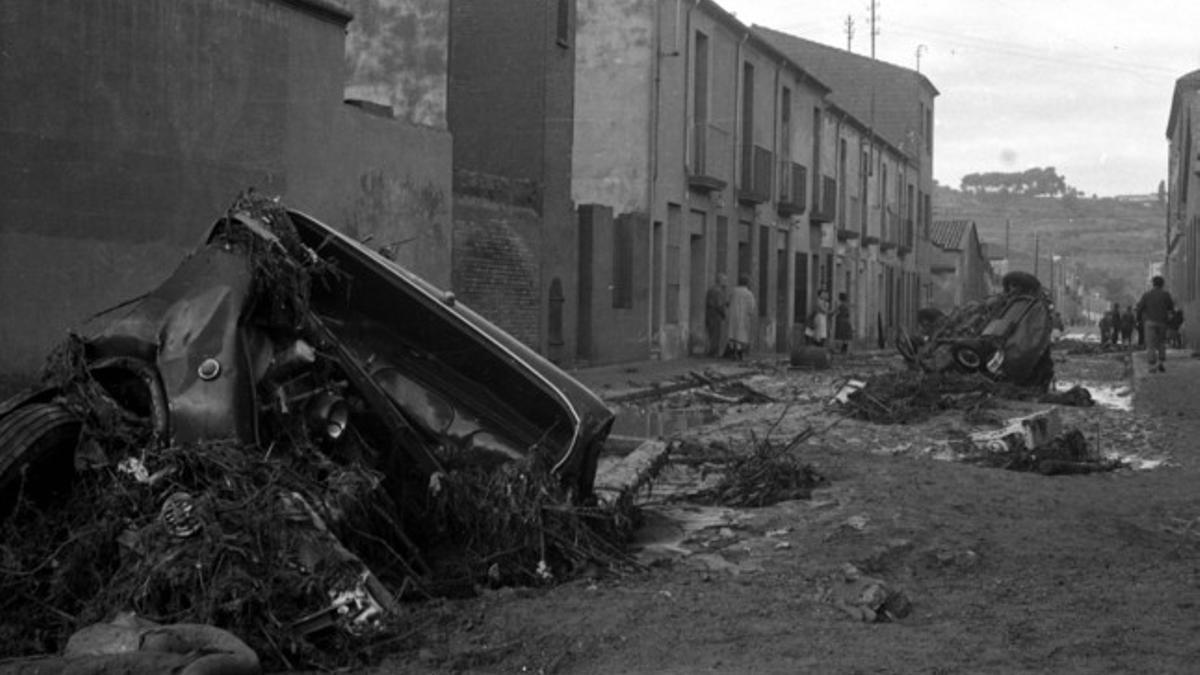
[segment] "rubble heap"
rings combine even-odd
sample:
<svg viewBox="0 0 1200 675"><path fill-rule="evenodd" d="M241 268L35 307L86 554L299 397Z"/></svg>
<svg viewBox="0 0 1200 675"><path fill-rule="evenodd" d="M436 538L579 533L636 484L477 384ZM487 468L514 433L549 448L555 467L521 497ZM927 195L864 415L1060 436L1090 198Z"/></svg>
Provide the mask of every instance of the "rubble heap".
<svg viewBox="0 0 1200 675"><path fill-rule="evenodd" d="M1092 397L1086 388L1075 387L1065 392L1048 392L1038 387L1023 387L1007 382L997 381L980 373L960 373L952 371L928 373L919 373L908 371L893 371L865 379L865 386L849 393L841 407L843 413L857 419L883 424L903 424L920 422L947 410L962 410L970 414L992 405L996 399L1031 401L1078 406L1093 406Z"/></svg>
<svg viewBox="0 0 1200 675"><path fill-rule="evenodd" d="M688 500L700 504L740 507L763 507L783 501L811 498L813 489L827 482L811 465L802 461L793 453L793 449L813 434L811 427L784 443L772 441L769 433L762 439L752 436L753 450L747 454L739 454L729 463L717 484L700 492L688 495Z"/></svg>

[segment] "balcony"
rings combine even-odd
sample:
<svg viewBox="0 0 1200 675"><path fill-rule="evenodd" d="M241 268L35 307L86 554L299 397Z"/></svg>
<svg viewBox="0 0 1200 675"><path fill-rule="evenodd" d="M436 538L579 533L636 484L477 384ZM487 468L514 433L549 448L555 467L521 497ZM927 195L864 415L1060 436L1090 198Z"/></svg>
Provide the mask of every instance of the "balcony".
<svg viewBox="0 0 1200 675"><path fill-rule="evenodd" d="M721 130L706 123L693 125L691 143L692 156L688 172L687 181L689 189L707 194L723 190L729 184L718 176L724 175L725 162L718 161L726 152L724 141L726 134Z"/></svg>
<svg viewBox="0 0 1200 675"><path fill-rule="evenodd" d="M788 217L803 213L807 207L807 170L804 166L785 160L780 163L780 198L776 209L781 217Z"/></svg>
<svg viewBox="0 0 1200 675"><path fill-rule="evenodd" d="M774 155L770 150L757 146L744 146L742 156L743 157L740 188L738 192L738 200L743 203L752 205L764 203L771 199L771 192L773 175Z"/></svg>
<svg viewBox="0 0 1200 675"><path fill-rule="evenodd" d="M880 230L881 250L889 250L897 245L898 241L897 222L896 215L891 206L884 206L880 212Z"/></svg>
<svg viewBox="0 0 1200 675"><path fill-rule="evenodd" d="M814 224L820 224L832 222L836 219L837 201L837 183L833 178L826 176L820 176L820 183L821 188L819 199L815 201L810 217Z"/></svg>

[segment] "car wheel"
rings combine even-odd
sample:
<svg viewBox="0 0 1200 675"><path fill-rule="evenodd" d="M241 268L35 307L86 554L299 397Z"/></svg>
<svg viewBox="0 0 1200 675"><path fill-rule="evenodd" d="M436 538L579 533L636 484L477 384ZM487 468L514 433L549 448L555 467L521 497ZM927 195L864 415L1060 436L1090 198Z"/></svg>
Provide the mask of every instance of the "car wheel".
<svg viewBox="0 0 1200 675"><path fill-rule="evenodd" d="M53 403L33 403L21 407L0 418L0 518L5 517L14 506L18 495L22 493L34 498L57 491L69 483L74 471L74 454L82 428L81 420L64 407Z"/></svg>
<svg viewBox="0 0 1200 675"><path fill-rule="evenodd" d="M956 363L963 368L972 372L979 370L982 364L982 359L978 353L973 349L966 347L959 347L954 349L953 356Z"/></svg>

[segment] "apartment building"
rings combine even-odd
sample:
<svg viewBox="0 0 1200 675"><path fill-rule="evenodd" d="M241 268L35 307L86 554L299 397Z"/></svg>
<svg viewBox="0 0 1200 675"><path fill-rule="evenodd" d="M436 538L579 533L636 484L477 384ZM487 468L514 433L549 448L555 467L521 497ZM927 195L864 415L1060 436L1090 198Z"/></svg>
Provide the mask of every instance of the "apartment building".
<svg viewBox="0 0 1200 675"><path fill-rule="evenodd" d="M843 123L839 141L846 140L846 149L838 147L836 171L848 196L845 204L852 210L846 223L858 222L860 235L856 240L842 234L841 241L858 243L857 251L849 244L833 263L859 267L849 278L858 280L860 287L849 289L856 302L861 335L887 339L895 327L911 327L918 307L931 301L933 290L929 267L930 254L929 229L932 218L932 179L934 99L939 93L927 78L915 71L756 25L753 32L830 86L829 111L855 118L857 125Z"/></svg>
<svg viewBox="0 0 1200 675"><path fill-rule="evenodd" d="M837 211L837 183L824 167L835 167L836 143L826 101L830 88L713 2L617 1L580 7L576 62L576 114L571 195L581 211L581 287L590 290L579 308L590 337L579 353L584 360L602 362L650 356L673 358L704 352L708 346L703 326L704 294L718 274L748 278L759 303L754 350L786 350L797 334L820 285L830 285L832 242L814 222L831 223Z"/></svg>
<svg viewBox="0 0 1200 675"><path fill-rule="evenodd" d="M1168 192L1167 230L1164 272L1168 279L1168 286L1175 299L1183 308L1186 319L1183 327L1185 339L1193 349L1200 343L1200 275L1200 143L1195 139L1200 139L1200 69L1179 77L1175 85L1166 133L1169 144L1167 188Z"/></svg>

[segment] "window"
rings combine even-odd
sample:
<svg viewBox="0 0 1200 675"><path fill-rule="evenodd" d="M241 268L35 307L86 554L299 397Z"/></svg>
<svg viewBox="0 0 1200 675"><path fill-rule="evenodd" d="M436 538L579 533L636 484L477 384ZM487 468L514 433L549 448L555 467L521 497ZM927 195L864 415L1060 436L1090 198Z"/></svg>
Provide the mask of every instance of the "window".
<svg viewBox="0 0 1200 675"><path fill-rule="evenodd" d="M666 244L666 284L665 319L667 324L676 324L680 321L681 273L681 259L682 215L681 206L669 203L668 208L667 239Z"/></svg>
<svg viewBox="0 0 1200 675"><path fill-rule="evenodd" d="M748 191L753 190L753 182L754 112L754 84L755 70L753 65L747 62L743 64L743 69L741 149L741 185L743 189Z"/></svg>
<svg viewBox="0 0 1200 675"><path fill-rule="evenodd" d="M812 116L813 126L813 146L812 150L813 186L812 192L814 204L817 204L821 194L821 180L822 168L820 159L822 139L822 115L820 107L814 107ZM823 210L827 209L827 205L822 203L819 207Z"/></svg>
<svg viewBox="0 0 1200 675"><path fill-rule="evenodd" d="M932 107L925 107L925 135L926 151L930 154L932 154L933 148L933 114Z"/></svg>
<svg viewBox="0 0 1200 675"><path fill-rule="evenodd" d="M729 233L728 218L722 215L718 215L716 221L716 271L719 273L727 273L728 269L728 245Z"/></svg>
<svg viewBox="0 0 1200 675"><path fill-rule="evenodd" d="M766 300L766 293L769 286L769 270L770 242L771 230L769 226L761 225L759 228L758 285L756 290L758 294L757 302L758 316L763 317L770 315Z"/></svg>
<svg viewBox="0 0 1200 675"><path fill-rule="evenodd" d="M612 282L613 286L612 299L612 308L627 309L633 308L633 276L634 240L633 225L629 217L619 217L613 224L613 261Z"/></svg>
<svg viewBox="0 0 1200 675"><path fill-rule="evenodd" d="M570 44L570 11L572 0L558 0L557 4L556 25L556 41L559 46L564 48L568 48Z"/></svg>
<svg viewBox="0 0 1200 675"><path fill-rule="evenodd" d="M782 143L780 152L784 161L790 160L792 153L791 107L791 90L783 86L781 94L781 108L780 112L781 126L781 135Z"/></svg>
<svg viewBox="0 0 1200 675"><path fill-rule="evenodd" d="M692 169L694 175L706 175L706 154L708 119L709 48L707 35L697 30L695 37L695 60L693 74L693 164Z"/></svg>

